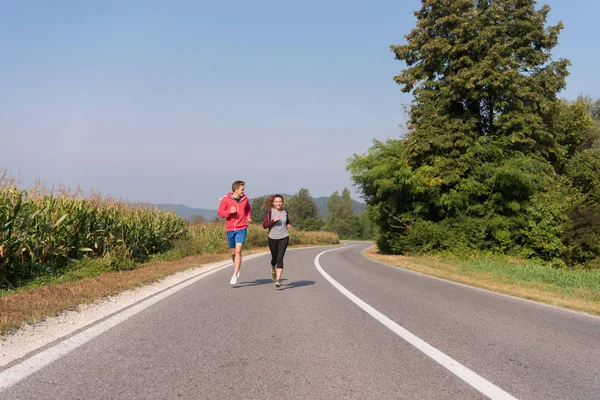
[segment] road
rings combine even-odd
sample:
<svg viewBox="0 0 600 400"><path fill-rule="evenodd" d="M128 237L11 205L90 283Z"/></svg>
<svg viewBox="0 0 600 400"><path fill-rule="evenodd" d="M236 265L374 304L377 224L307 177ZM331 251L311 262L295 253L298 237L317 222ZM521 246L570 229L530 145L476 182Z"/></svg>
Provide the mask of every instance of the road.
<svg viewBox="0 0 600 400"><path fill-rule="evenodd" d="M273 287L267 255L245 260L238 287L228 285L232 267L212 270L153 296L0 369L0 398L5 399L292 399L600 399L600 318L594 317L437 279L374 262L360 253L370 244L350 241L346 245L288 250L281 289Z"/></svg>

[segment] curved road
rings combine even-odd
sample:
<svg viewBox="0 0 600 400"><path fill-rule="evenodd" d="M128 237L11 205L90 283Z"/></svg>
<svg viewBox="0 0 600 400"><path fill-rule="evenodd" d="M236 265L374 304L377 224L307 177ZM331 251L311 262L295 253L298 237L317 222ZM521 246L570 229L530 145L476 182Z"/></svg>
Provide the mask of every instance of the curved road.
<svg viewBox="0 0 600 400"><path fill-rule="evenodd" d="M288 250L281 289L276 289L271 280L267 255L244 260L238 287L229 287L231 267L199 272L198 276L164 291L0 369L0 398L5 399L271 399L486 399L600 399L600 319L409 272L372 261L360 253L370 244L350 241L346 245Z"/></svg>

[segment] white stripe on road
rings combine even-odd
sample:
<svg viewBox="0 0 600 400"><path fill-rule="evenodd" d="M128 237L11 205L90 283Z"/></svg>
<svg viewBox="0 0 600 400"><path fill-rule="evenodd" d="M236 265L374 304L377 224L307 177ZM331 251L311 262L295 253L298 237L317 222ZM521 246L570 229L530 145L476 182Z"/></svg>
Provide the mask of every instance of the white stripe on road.
<svg viewBox="0 0 600 400"><path fill-rule="evenodd" d="M316 256L314 263L318 271L337 289L348 298L362 309L391 330L403 339L418 349L483 394L491 399L498 400L516 400L516 398L469 369L424 341L396 323L369 305L340 284L324 271L319 262L321 255L333 251L353 247L353 245L324 251Z"/></svg>
<svg viewBox="0 0 600 400"><path fill-rule="evenodd" d="M0 372L0 393L65 355L105 332L136 314L168 297L178 291L206 277L222 270L226 268L231 267L232 263L227 264L213 269L174 286L137 304L90 328L72 337L29 358L24 361L9 368L4 371Z"/></svg>

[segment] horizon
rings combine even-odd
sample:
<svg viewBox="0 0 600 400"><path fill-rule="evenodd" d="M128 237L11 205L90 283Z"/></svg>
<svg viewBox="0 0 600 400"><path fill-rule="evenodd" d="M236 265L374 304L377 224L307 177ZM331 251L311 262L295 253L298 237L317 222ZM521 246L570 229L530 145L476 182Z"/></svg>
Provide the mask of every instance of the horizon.
<svg viewBox="0 0 600 400"><path fill-rule="evenodd" d="M28 188L38 179L48 187L63 185L126 201L181 205L210 209L238 178L246 182L248 193L298 192L299 188L308 188L313 197L327 197L348 187L354 199L361 198L345 168L348 157L367 152L374 141L401 138L405 117L402 106L411 103L412 95L403 93L393 79L405 66L394 58L389 45L405 43L404 37L416 26L413 12L420 7L420 1L333 1L324 3L313 0L297 3L260 1L217 3L184 1L168 4L154 0L139 4L110 0L100 3L63 0L50 3L3 2L0 6L0 43L4 61L0 66L0 139L0 168L5 167ZM600 11L600 2L581 0L576 7L557 0L537 2L536 9L547 3L551 8L546 25L564 21L558 44L552 51L552 59L567 58L572 62L566 88L558 97L573 100L580 94L600 98L600 80L596 78L600 55L593 51L595 37L600 36L600 25L594 20Z"/></svg>
<svg viewBox="0 0 600 400"><path fill-rule="evenodd" d="M195 209L210 210L210 211L217 210L219 205L217 202L216 207L212 208L200 207L192 207L185 204L165 203L146 203L148 204L162 206L181 206L186 207L191 209ZM363 199L359 200L352 197L352 200L355 202L366 205L366 203ZM311 197L314 199L327 198L327 199L332 195L326 196L313 196L311 193ZM247 196L249 200L253 200L257 198L263 198L267 196L266 194L262 196L254 196L256 197ZM287 194L281 194L287 197L294 196ZM145 203L140 203L143 204Z"/></svg>

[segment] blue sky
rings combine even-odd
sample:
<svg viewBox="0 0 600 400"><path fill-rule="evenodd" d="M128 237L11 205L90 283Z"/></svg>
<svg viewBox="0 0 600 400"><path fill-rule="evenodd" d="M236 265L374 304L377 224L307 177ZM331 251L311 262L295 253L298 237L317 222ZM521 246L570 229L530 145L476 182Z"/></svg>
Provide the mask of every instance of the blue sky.
<svg viewBox="0 0 600 400"><path fill-rule="evenodd" d="M276 192L293 193L307 187L313 196L324 196L351 186L345 160L368 150L373 139L398 138L404 118L402 105L412 101L392 80L404 67L391 53L389 45L402 43L416 22L412 12L420 7L420 1L240 1L218 2L188 1L41 1L5 1L0 1L0 164L22 179L22 186L29 187L37 177L49 186L61 183L131 201L184 204L193 207L214 208L233 180L245 179L249 197ZM562 20L565 26L553 56L571 59L572 65L563 98L574 99L581 93L600 98L599 53L594 37L600 37L600 2L552 0L538 3L552 6L548 24Z"/></svg>

